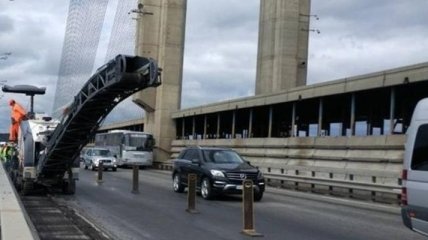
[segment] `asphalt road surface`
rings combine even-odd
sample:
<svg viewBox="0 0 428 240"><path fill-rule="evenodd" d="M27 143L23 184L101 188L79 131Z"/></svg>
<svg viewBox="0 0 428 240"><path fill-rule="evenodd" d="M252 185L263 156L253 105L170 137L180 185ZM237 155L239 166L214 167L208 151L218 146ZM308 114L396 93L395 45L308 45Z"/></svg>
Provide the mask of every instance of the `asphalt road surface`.
<svg viewBox="0 0 428 240"><path fill-rule="evenodd" d="M241 197L237 196L222 197L213 201L207 201L198 196L196 206L200 214L191 214L185 211L187 207L187 193L173 193L170 173L156 170L140 170L139 194L132 194L132 169L120 169L116 172L103 172L103 184L96 183L96 172L81 169L75 196L57 196L56 199L74 208L112 238L121 240L132 239L174 240L199 239L203 240L240 239L252 239L241 233L243 227ZM263 239L274 240L297 239L372 239L426 239L426 238L404 227L397 207L390 207L377 204L365 203L342 199L338 199L305 193L295 193L290 191L273 189L268 188L262 201L255 203L255 228L256 232L263 234Z"/></svg>

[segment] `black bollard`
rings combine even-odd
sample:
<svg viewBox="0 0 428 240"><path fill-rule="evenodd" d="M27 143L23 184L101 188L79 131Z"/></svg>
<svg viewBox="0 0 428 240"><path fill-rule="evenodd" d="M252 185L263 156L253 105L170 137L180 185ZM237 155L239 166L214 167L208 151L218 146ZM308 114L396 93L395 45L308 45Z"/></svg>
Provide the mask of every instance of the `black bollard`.
<svg viewBox="0 0 428 240"><path fill-rule="evenodd" d="M139 193L139 166L137 165L133 165L133 180L132 193L137 194Z"/></svg>
<svg viewBox="0 0 428 240"><path fill-rule="evenodd" d="M98 167L97 182L98 183L102 183L103 181L103 161L100 161Z"/></svg>
<svg viewBox="0 0 428 240"><path fill-rule="evenodd" d="M196 210L196 185L197 175L195 174L188 174L188 207L186 210L187 212L192 213L198 213L200 212Z"/></svg>
<svg viewBox="0 0 428 240"><path fill-rule="evenodd" d="M262 237L263 235L259 233L256 232L254 228L254 209L253 211L254 195L253 184L252 180L244 180L243 183L243 190L242 194L243 206L243 221L244 229L240 232L242 233L249 236L256 237Z"/></svg>

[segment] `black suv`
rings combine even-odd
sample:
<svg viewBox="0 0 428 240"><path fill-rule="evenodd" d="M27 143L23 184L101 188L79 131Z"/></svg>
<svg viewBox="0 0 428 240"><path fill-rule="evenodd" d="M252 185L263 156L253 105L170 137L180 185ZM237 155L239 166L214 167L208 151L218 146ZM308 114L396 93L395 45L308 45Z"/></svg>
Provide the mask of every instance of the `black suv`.
<svg viewBox="0 0 428 240"><path fill-rule="evenodd" d="M201 191L201 196L205 199L211 199L217 195L225 193L236 194L242 193L242 182L246 179L251 179L254 184L254 201L261 201L265 188L265 184L263 175L259 169L253 166L247 161L242 158L238 153L230 149L224 148L200 147L191 147L185 149L179 154L178 158L173 161L174 165L172 177L173 177L173 188L175 192L183 192L187 184L188 179L188 174L193 173L197 174L197 189Z"/></svg>

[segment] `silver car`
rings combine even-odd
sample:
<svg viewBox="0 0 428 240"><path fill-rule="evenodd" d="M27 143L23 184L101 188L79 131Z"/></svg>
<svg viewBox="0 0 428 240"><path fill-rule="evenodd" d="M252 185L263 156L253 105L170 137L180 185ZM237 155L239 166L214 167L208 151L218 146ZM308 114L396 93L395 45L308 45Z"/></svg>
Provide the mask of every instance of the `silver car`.
<svg viewBox="0 0 428 240"><path fill-rule="evenodd" d="M89 169L93 171L95 171L99 166L101 162L102 162L104 170L112 169L110 170L115 171L117 170L117 166L116 159L108 149L102 148L88 148L83 154L83 156L82 156L85 169Z"/></svg>

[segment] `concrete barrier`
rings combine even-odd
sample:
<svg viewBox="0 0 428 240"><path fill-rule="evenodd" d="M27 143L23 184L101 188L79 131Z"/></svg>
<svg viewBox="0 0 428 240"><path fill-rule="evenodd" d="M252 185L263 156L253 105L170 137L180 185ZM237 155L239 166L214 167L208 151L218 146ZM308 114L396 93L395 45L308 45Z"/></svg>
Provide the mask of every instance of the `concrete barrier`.
<svg viewBox="0 0 428 240"><path fill-rule="evenodd" d="M288 138L231 139L195 140L176 140L172 142L173 149L178 151L188 146L198 145L203 146L219 146L233 148L254 165L259 167L265 174L268 185L292 189L324 193L346 197L383 202L394 204L399 204L401 181L400 176L402 165L405 139L405 135L393 135L391 136L318 137ZM176 157L179 153L173 151L172 157Z"/></svg>
<svg viewBox="0 0 428 240"><path fill-rule="evenodd" d="M1 239L28 240L39 239L37 233L32 226L32 224L24 209L20 200L4 168L3 164L0 163L0 212L1 234Z"/></svg>

